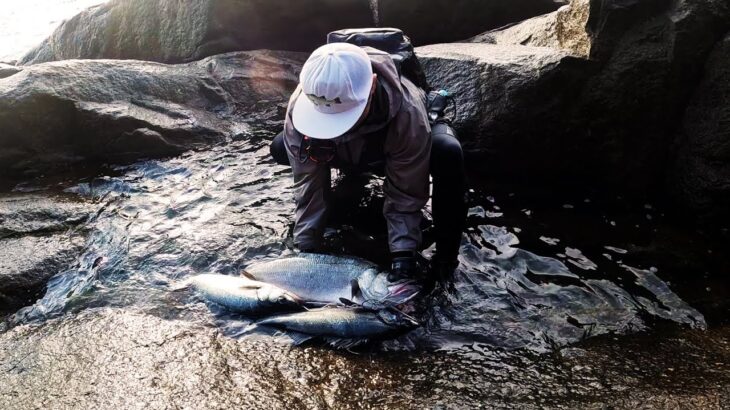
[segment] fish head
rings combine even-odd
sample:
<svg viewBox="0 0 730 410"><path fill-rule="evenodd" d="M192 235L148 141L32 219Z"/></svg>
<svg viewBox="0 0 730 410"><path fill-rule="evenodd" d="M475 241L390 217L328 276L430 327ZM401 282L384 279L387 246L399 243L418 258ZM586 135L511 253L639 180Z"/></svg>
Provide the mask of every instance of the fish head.
<svg viewBox="0 0 730 410"><path fill-rule="evenodd" d="M417 281L410 279L402 279L394 281L388 280L388 272L379 272L375 271L375 274L369 273L363 276L358 280L358 284L360 291L360 297L364 303L374 306L395 306L403 304L411 300L420 293L422 287Z"/></svg>
<svg viewBox="0 0 730 410"><path fill-rule="evenodd" d="M273 286L262 286L258 291L258 299L267 303L284 308L296 308L301 306L302 300L294 294L286 290Z"/></svg>

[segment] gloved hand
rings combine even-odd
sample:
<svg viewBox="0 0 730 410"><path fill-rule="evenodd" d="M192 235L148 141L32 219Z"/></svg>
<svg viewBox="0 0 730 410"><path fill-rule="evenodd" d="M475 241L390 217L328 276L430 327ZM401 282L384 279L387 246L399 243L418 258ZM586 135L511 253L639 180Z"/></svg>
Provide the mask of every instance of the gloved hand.
<svg viewBox="0 0 730 410"><path fill-rule="evenodd" d="M417 259L415 251L404 251L400 252L396 252L392 254L392 259L391 270L388 276L388 281L396 281L402 279L414 279L420 275L418 259Z"/></svg>

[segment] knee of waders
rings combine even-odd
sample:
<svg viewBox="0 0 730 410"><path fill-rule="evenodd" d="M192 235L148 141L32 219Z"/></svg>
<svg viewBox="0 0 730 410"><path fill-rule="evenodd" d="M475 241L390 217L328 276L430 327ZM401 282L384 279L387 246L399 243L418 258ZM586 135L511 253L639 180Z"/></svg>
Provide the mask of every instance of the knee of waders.
<svg viewBox="0 0 730 410"><path fill-rule="evenodd" d="M452 127L446 123L438 123L432 126L432 149L431 158L433 163L438 167L447 166L454 169L461 169L464 159L462 147L460 142L456 137L456 133Z"/></svg>

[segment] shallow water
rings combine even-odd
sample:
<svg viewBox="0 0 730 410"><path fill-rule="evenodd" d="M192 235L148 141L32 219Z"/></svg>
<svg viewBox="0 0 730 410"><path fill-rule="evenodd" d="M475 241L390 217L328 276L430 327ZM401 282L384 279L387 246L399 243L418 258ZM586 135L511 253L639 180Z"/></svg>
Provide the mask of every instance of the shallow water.
<svg viewBox="0 0 730 410"><path fill-rule="evenodd" d="M100 406L222 408L243 405L297 408L424 407L460 408L480 403L489 407L599 407L607 403L629 408L644 405L720 408L730 391L730 346L727 342L728 285L723 275L728 271L727 230L720 226L710 234L671 220L659 206L592 194L567 194L479 182L471 193L470 214L461 249L459 268L450 289L429 300L424 326L398 338L374 343L355 354L334 351L318 343L305 347L292 347L278 337L243 331L250 320L205 303L191 293L170 291L177 282L200 272L235 274L250 263L291 253L293 195L290 171L268 159L268 143L276 131L275 126L258 128L235 142L165 160L142 161L128 166L93 166L0 184L17 195L63 194L92 205L92 217L72 230L87 232L86 245L73 264L57 273L37 302L9 316L0 328L0 403L19 408L60 405L82 408ZM385 224L380 215L382 199L377 178L361 186L346 178L339 183L328 241L333 248L381 263L387 262Z"/></svg>
<svg viewBox="0 0 730 410"><path fill-rule="evenodd" d="M601 334L628 333L651 329L656 323L669 322L681 327L704 329L708 325L704 315L674 291L669 280L684 273L672 272L672 261L661 260L662 252L642 251L642 236L664 231L661 213L647 204L640 208L641 225L631 222L636 216L625 209L603 209L589 198L569 203L553 203L555 198L480 188L472 192L468 230L464 233L459 268L448 291L427 302L430 306L423 318L426 325L399 338L374 345L376 350L432 350L481 343L500 348L545 352ZM202 272L236 274L249 263L292 253L291 238L293 203L292 181L288 169L274 164L267 153L272 130L260 129L238 141L166 160L148 161L102 170L101 175L43 178L16 184L14 190L26 192L62 191L94 204L97 213L82 227L90 232L84 250L74 265L54 276L45 293L34 305L23 308L8 319L10 325L41 322L67 312L79 312L92 307L114 307L169 318L180 318L195 323L211 323L237 339L249 336L241 331L249 322L247 318L231 315L216 306L207 306L192 294L170 291L177 281ZM348 180L338 185L339 210L333 212L329 241L343 253L364 257L380 263L386 262L384 222L380 215L379 180L373 179L362 197ZM724 259L708 253L702 266L694 266L695 273L708 269L722 269ZM692 255L695 238L684 238L686 255ZM723 317L714 306L703 313ZM728 289L721 285L714 291L726 294Z"/></svg>

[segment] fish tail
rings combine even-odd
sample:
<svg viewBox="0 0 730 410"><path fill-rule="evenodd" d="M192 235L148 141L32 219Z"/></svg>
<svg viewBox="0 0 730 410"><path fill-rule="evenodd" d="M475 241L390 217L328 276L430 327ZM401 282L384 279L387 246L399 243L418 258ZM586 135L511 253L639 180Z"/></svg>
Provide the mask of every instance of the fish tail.
<svg viewBox="0 0 730 410"><path fill-rule="evenodd" d="M183 291L191 287L193 278L187 278L180 281L175 282L170 285L170 291L175 292Z"/></svg>

